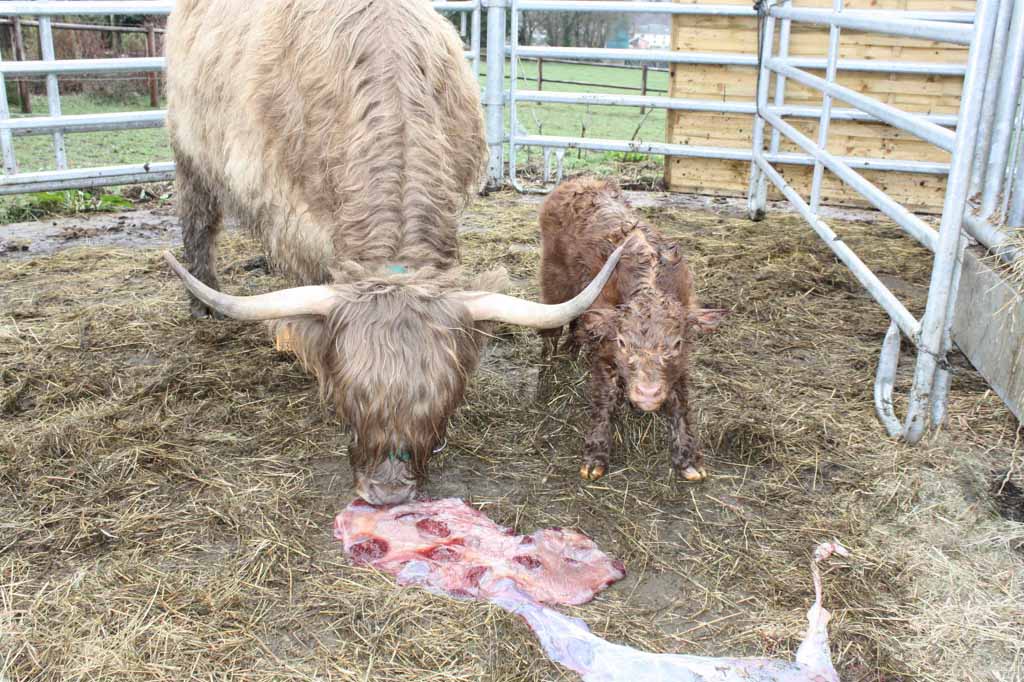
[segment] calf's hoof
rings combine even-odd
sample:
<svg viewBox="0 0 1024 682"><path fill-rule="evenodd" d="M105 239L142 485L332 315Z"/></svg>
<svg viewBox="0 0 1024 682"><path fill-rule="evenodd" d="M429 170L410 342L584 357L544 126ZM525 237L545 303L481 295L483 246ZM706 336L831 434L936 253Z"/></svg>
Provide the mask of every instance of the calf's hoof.
<svg viewBox="0 0 1024 682"><path fill-rule="evenodd" d="M197 300L193 300L190 304L190 314L195 319L203 319L210 318L218 320L222 320L226 319L226 316L219 312L209 307L205 304Z"/></svg>
<svg viewBox="0 0 1024 682"><path fill-rule="evenodd" d="M295 350L291 335L286 327L279 330L275 336L275 349L277 352L285 354L290 353L294 353Z"/></svg>
<svg viewBox="0 0 1024 682"><path fill-rule="evenodd" d="M599 462L585 462L580 469L580 475L582 479L590 481L595 481L603 477L606 472L606 465Z"/></svg>
<svg viewBox="0 0 1024 682"><path fill-rule="evenodd" d="M686 467L681 473L683 479L688 482L700 482L707 479L708 475L704 467L695 467L691 465Z"/></svg>

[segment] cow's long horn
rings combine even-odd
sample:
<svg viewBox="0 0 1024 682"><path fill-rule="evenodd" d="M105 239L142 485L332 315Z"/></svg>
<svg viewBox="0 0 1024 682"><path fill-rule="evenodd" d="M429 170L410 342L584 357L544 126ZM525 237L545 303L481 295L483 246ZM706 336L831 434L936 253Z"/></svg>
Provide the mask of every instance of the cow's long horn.
<svg viewBox="0 0 1024 682"><path fill-rule="evenodd" d="M582 292L572 299L559 304L542 304L511 296L488 292L459 292L457 295L469 310L474 320L483 321L498 321L540 329L547 329L561 326L576 318L588 309L598 297L613 271L621 256L625 245L623 243L612 253L598 274Z"/></svg>
<svg viewBox="0 0 1024 682"><path fill-rule="evenodd" d="M337 293L327 286L305 286L281 290L269 293L251 296L234 296L223 293L209 287L197 279L178 262L170 251L163 253L164 258L189 291L204 303L232 319L256 321L303 315L327 315L337 298Z"/></svg>

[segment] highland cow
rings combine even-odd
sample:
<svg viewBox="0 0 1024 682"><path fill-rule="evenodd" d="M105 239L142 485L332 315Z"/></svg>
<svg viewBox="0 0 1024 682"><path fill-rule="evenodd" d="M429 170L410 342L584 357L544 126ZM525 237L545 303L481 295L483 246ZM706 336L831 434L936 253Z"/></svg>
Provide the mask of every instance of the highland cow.
<svg viewBox="0 0 1024 682"><path fill-rule="evenodd" d="M460 39L451 24L422 0L179 0L169 19L167 37L168 125L177 166L177 205L182 224L185 258L194 278L169 253L166 258L188 287L192 315L267 321L279 342L291 348L319 381L322 397L331 401L355 435L348 451L358 494L374 505L409 501L426 475L430 453L444 438L447 421L462 399L466 381L477 365L487 320L541 328L564 325L589 307L615 263L614 257L592 289L562 306L547 306L498 293L500 275L484 276L468 288L459 281L457 227L459 213L480 187L487 156L479 87L464 58ZM231 296L218 291L213 247L225 213L235 216L263 243L269 262L299 286L256 296Z"/></svg>
<svg viewBox="0 0 1024 682"><path fill-rule="evenodd" d="M688 482L707 478L698 442L694 435L689 412L688 358L695 333L715 329L727 311L699 307L688 263L676 246L639 218L629 207L616 185L588 177L563 182L543 202L539 219L542 238L541 290L544 303L556 303L572 299L583 289L611 252L624 247L620 264L590 309L570 325L568 344L574 349L587 348L591 359L591 428L585 439L581 476L589 481L602 477L608 469L611 444L611 418L623 392L634 407L647 412L665 411L670 419L671 441L671 469ZM560 327L540 332L545 338L545 355L553 354L563 331Z"/></svg>

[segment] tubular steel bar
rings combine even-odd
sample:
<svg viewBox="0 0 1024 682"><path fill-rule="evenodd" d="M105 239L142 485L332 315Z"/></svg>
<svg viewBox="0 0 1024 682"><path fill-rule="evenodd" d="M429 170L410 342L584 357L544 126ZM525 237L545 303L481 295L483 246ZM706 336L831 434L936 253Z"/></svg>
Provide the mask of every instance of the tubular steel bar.
<svg viewBox="0 0 1024 682"><path fill-rule="evenodd" d="M1016 150L1012 177L1008 187L1006 201L1006 225L1012 228L1024 228L1024 101L1022 101L1021 108L1017 119L1016 130Z"/></svg>
<svg viewBox="0 0 1024 682"><path fill-rule="evenodd" d="M165 0L120 0L90 1L86 2L71 0L55 1L40 0L36 1L0 1L0 15L39 16L87 15L91 16L104 15L130 15L134 14L153 15L169 15L175 3Z"/></svg>
<svg viewBox="0 0 1024 682"><path fill-rule="evenodd" d="M890 437L898 437L903 429L900 421L896 415L892 396L896 372L898 365L901 339L899 326L894 320L890 324L884 339L876 372L876 380L874 386L874 397L876 409L876 413Z"/></svg>
<svg viewBox="0 0 1024 682"><path fill-rule="evenodd" d="M516 4L520 11L612 12L617 13L648 13L682 15L752 17L757 15L752 8L733 5L688 4L651 2L625 2L582 0L521 0ZM940 11L861 10L853 10L849 14L876 17L898 17L918 20L963 23L972 23L974 19L974 12Z"/></svg>
<svg viewBox="0 0 1024 682"><path fill-rule="evenodd" d="M11 131L7 129L0 129L0 155L2 155L4 171L6 175L14 175L17 171L17 167ZM6 85L4 77L0 72L0 123L7 122L10 118L10 112ZM0 64L2 64L2 55L0 55Z"/></svg>
<svg viewBox="0 0 1024 682"><path fill-rule="evenodd" d="M841 28L832 24L829 28L830 33L829 42L828 65L826 72L826 84L835 85L839 49L840 33ZM822 92L822 110L819 125L818 148L827 150L828 131L831 120L832 96L827 92ZM824 172L824 167L820 160L816 160L813 171L810 204L810 210L817 215L820 206L821 188ZM843 6L843 0L833 0L833 9L838 14L842 12ZM773 135L779 130L773 127Z"/></svg>
<svg viewBox="0 0 1024 682"><path fill-rule="evenodd" d="M161 71L165 69L165 60L161 58L115 58L113 59L88 59L48 61L49 60L13 62L3 62L0 66L0 74L25 76L38 75L56 75L73 74L138 72Z"/></svg>
<svg viewBox="0 0 1024 682"><path fill-rule="evenodd" d="M118 15L143 15L162 16L169 15L173 9L175 2L166 0L50 0L18 1L2 0L0 4L0 16L43 16L84 15L95 16ZM434 9L449 11L469 11L480 5L477 0L432 2Z"/></svg>
<svg viewBox="0 0 1024 682"><path fill-rule="evenodd" d="M127 26L112 26L108 24L92 24L82 23L52 22L52 29L61 29L91 31L110 33L140 33L144 34L148 32L147 28ZM20 22L21 26L26 27L31 27L38 26L38 22L25 20ZM15 22L11 19L0 19L0 25L11 25ZM154 33L163 34L166 29L158 28L154 28Z"/></svg>
<svg viewBox="0 0 1024 682"><path fill-rule="evenodd" d="M521 12L518 6L518 0L512 0L511 7L510 43L508 51L510 58L509 111L510 118L509 131L509 151L508 174L511 185L517 192L530 192L519 184L516 175L517 145L523 142L517 141L518 133L517 102L516 94L518 81L519 45L519 21Z"/></svg>
<svg viewBox="0 0 1024 682"><path fill-rule="evenodd" d="M834 26L859 31L875 32L912 38L967 45L971 43L973 31L970 25L957 23L907 19L894 20L891 16L880 16L873 13L861 14L846 13L840 14L823 10L790 8L775 6L769 8L770 17L785 18L804 23Z"/></svg>
<svg viewBox="0 0 1024 682"><path fill-rule="evenodd" d="M504 137L504 85L505 51L504 41L505 31L505 1L487 0L487 29L488 35L486 59L487 69L485 88L486 122L487 142L489 146L488 183L493 186L499 185L504 177L504 162L503 149Z"/></svg>
<svg viewBox="0 0 1024 682"><path fill-rule="evenodd" d="M673 51L669 50L533 46L517 46L517 53L520 58L546 58L585 60L607 59L620 61L663 62L679 64L689 64L757 67L757 56L743 53L709 53ZM964 66L955 64L924 62L906 62L864 59L839 60L839 70L854 71L940 75L964 75ZM795 57L789 59L788 63L801 68L814 69L825 69L827 65L826 59Z"/></svg>
<svg viewBox="0 0 1024 682"><path fill-rule="evenodd" d="M481 45L481 12L480 1L476 0L474 9L471 14L470 43L470 51L472 54L472 67L474 75L479 79L480 71Z"/></svg>
<svg viewBox="0 0 1024 682"><path fill-rule="evenodd" d="M779 41L779 56L784 58L789 56L789 49L791 36L792 24L791 20L785 19L781 21ZM776 76L776 87L774 97L774 106L780 108L784 106L785 98L786 78L782 76ZM775 154L779 152L781 141L781 136L777 130L772 129L769 146L769 154ZM788 7L791 3L791 0L782 0Z"/></svg>
<svg viewBox="0 0 1024 682"><path fill-rule="evenodd" d="M1013 14L1008 29L1003 71L998 84L998 102L995 108L992 134L988 162L984 174L984 184L979 217L986 220L997 210L1013 142L1014 120L1024 75L1024 2L1005 3L1013 5ZM996 83L995 78L989 77L989 84ZM1017 133L1024 134L1024 130Z"/></svg>
<svg viewBox="0 0 1024 682"><path fill-rule="evenodd" d="M784 75L801 84L842 100L888 124L914 134L946 151L952 151L955 136L953 132L923 119L918 115L907 112L864 95L846 87L828 81L791 66L781 59L771 57L766 64L767 68L780 75Z"/></svg>
<svg viewBox="0 0 1024 682"><path fill-rule="evenodd" d="M55 60L51 21L50 17L39 17L39 34L41 57L47 62L52 64ZM61 106L59 88L57 76L51 72L46 75L46 87L48 103L48 113L52 116L61 116ZM56 131L52 132L56 165L58 170L63 170L67 168L67 159L63 132Z"/></svg>
<svg viewBox="0 0 1024 682"><path fill-rule="evenodd" d="M166 111L145 111L74 115L50 116L13 119L4 119L0 116L0 130L10 131L16 136L48 134L55 132L89 132L160 127L165 124Z"/></svg>
<svg viewBox="0 0 1024 682"><path fill-rule="evenodd" d="M728 102L720 100L702 100L653 96L623 95L612 93L590 93L557 91L517 90L516 97L519 102L579 104L602 106L622 106L660 108L668 110L744 114L754 115L756 106L751 102ZM816 119L820 118L821 109L817 107L774 104L770 109L785 117ZM876 117L855 109L834 109L832 111L832 119L871 122L879 121ZM921 117L926 120L946 127L956 127L956 115L929 114ZM776 90L776 103L779 98Z"/></svg>
<svg viewBox="0 0 1024 682"><path fill-rule="evenodd" d="M1000 82L999 75L1002 71L1002 66L1007 46L1007 33L1011 15L1013 2L1001 0L998 11L992 49L987 72L978 137L979 141L975 154L971 177L970 190L971 196L980 191L985 177L993 131L997 100L999 96Z"/></svg>
<svg viewBox="0 0 1024 682"><path fill-rule="evenodd" d="M174 162L161 162L155 163L50 171L27 173L11 176L0 176L0 195L16 194L26 192L31 192L104 186L142 182L168 181L174 178Z"/></svg>
<svg viewBox="0 0 1024 682"><path fill-rule="evenodd" d="M945 401L946 395L942 389L948 385L948 377L939 377L938 390L933 397L932 388L937 375L947 371L946 354L951 345L950 331L964 241L960 229L965 211L971 171L981 113L986 73L991 52L999 0L978 0L974 37L971 42L960 110L960 118L945 199L925 313L922 318L922 331L918 340L919 351L902 436L910 443L919 442L928 425L928 418L938 412L937 404Z"/></svg>
<svg viewBox="0 0 1024 682"><path fill-rule="evenodd" d="M744 161L752 161L752 155L750 149L676 144L670 143L616 140L546 135L527 135L517 134L515 138L516 146L535 146L545 148L579 149L595 151L605 151ZM949 164L888 159L854 157L831 157L837 161L854 168L867 170L916 173L935 175L948 174ZM771 162L810 166L814 164L815 158L808 155L787 152L765 155Z"/></svg>
<svg viewBox="0 0 1024 682"><path fill-rule="evenodd" d="M755 96L757 114L754 119L752 132L753 142L751 174L748 195L748 214L751 220L758 221L764 219L767 203L767 180L761 164L757 163L757 158L764 150L764 134L765 120L763 116L768 106L768 91L770 75L763 65L771 56L774 37L775 19L770 14L761 18L758 28L758 40L760 65Z"/></svg>

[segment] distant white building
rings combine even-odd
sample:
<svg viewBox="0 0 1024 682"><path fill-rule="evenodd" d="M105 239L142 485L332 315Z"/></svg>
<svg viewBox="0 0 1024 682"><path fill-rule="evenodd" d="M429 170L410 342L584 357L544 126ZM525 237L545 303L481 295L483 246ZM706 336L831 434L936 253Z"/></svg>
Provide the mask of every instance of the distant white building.
<svg viewBox="0 0 1024 682"><path fill-rule="evenodd" d="M669 25L658 23L649 23L634 27L633 34L630 39L630 47L638 49L670 49L671 45L671 30Z"/></svg>

